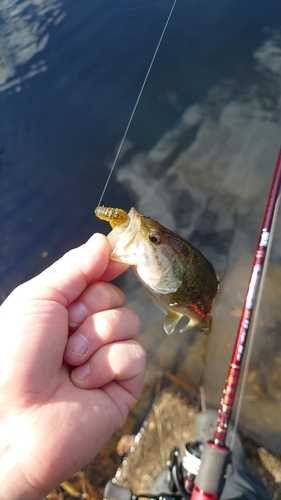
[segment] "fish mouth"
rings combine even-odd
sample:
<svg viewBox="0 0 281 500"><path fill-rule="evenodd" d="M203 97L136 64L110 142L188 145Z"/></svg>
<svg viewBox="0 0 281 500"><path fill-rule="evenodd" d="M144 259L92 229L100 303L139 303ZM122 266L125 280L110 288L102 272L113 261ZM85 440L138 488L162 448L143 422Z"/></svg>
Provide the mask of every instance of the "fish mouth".
<svg viewBox="0 0 281 500"><path fill-rule="evenodd" d="M128 214L127 220L123 223L116 226L107 236L109 240L111 252L110 255L110 260L125 263L131 265L138 265L143 259L143 247L141 241L141 220L139 214L133 206Z"/></svg>

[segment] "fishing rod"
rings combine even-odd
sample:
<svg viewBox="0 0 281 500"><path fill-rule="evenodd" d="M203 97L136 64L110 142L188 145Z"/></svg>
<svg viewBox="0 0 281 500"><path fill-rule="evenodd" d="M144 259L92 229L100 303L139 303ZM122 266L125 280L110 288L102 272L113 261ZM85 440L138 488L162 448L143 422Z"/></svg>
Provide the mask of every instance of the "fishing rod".
<svg viewBox="0 0 281 500"><path fill-rule="evenodd" d="M265 267L266 259L269 255L269 242L272 241L273 233L272 229L278 201L281 181L281 150L280 150L276 165L257 247L252 267L247 293L242 312L232 356L228 371L227 377L218 413L218 417L212 441L205 443L201 458L201 462L199 470L192 493L191 500L217 500L220 496L224 483L225 471L230 459L230 450L226 445L226 436L229 425L242 362L243 356L248 335L251 324L252 316Z"/></svg>

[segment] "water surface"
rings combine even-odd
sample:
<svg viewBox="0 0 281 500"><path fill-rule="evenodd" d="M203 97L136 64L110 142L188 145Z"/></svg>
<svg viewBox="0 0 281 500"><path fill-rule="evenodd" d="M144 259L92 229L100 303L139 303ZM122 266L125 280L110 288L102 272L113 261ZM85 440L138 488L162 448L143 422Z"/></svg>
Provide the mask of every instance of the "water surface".
<svg viewBox="0 0 281 500"><path fill-rule="evenodd" d="M132 273L128 272L119 281L128 298L128 304L140 314L142 321L141 341L148 351L147 380L139 410L140 417L149 408L151 394L169 370L189 384L191 395L198 397L199 384L204 387L208 405L218 406L238 324L267 197L280 145L281 131L281 3L277 0L248 2L237 0L208 2L204 0L186 2L178 1L103 201L105 205L121 207L126 210L133 206L185 237L209 258L223 279L223 285L214 308L213 328L209 338L195 331L182 336L176 333L167 338L162 327L162 313L158 311ZM100 0L83 2L46 0L5 0L0 3L0 141L1 160L0 181L0 217L1 237L0 256L1 300L17 285L35 275L73 246L81 244L95 231L107 232L110 228L95 218L93 214L171 6L172 1ZM279 217L275 238L242 412L244 427L262 443L281 454L280 406L281 402L280 301L281 228Z"/></svg>

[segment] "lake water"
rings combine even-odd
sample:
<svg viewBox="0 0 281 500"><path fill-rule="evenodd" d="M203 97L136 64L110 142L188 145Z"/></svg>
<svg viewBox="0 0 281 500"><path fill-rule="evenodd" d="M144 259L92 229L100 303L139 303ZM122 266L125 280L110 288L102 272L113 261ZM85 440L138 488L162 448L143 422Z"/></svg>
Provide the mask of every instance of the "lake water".
<svg viewBox="0 0 281 500"><path fill-rule="evenodd" d="M207 403L216 407L219 403L247 286L252 261L281 140L281 1L204 0L178 1L103 200L105 205L128 209L133 206L185 237L207 256L223 279L223 284L214 308L213 328L209 337L195 332L167 337L162 328L163 318L132 273L128 272L118 281L128 298L128 304L140 314L143 326L141 340L148 352L148 372L139 413L142 417L149 407L151 395L160 380L166 380L170 371L189 384L191 396L198 398L200 385L204 388ZM2 301L15 286L35 275L71 248L82 243L95 231L108 232L110 227L95 218L93 214L172 4L170 0L69 1L43 0L1 0L0 5L0 223L1 231L0 262L0 292ZM280 338L281 316L281 225L279 216L275 235L241 419L245 429L260 442L281 454L281 345Z"/></svg>

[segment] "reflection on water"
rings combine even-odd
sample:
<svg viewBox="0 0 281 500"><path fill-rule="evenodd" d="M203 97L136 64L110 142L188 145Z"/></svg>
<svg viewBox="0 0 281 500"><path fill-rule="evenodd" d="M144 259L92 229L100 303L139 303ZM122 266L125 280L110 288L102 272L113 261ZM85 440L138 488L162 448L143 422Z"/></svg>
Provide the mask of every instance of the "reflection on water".
<svg viewBox="0 0 281 500"><path fill-rule="evenodd" d="M217 406L220 398L244 299L254 252L280 143L281 68L280 1L267 2L257 1L255 11L245 2L233 0L226 3L178 2L123 148L121 157L103 200L103 204L128 209L132 205L186 238L203 252L223 278L223 285L215 304L212 333L207 337L195 330L183 335L175 334L168 338L164 333L162 313L158 310L130 271L119 280L128 298L128 304L140 314L143 327L141 339L148 352L148 372L142 402L136 409L143 417L157 384L167 371L175 373L189 385L192 396L198 395L198 385L204 386L207 403ZM2 165L0 172L0 216L1 238L0 256L1 298L5 297L14 286L38 272L72 246L82 243L95 230L107 232L106 224L94 219L93 210L97 204L116 150L125 128L170 7L170 1L101 1L79 4L70 0L64 3L52 0L7 0L0 3L0 105L1 109L0 142ZM280 301L281 225L279 216L273 248L242 416L243 426L281 454L281 443L274 438L280 433L281 355L278 339L281 318L278 305Z"/></svg>
<svg viewBox="0 0 281 500"><path fill-rule="evenodd" d="M209 340L198 334L182 363L178 364L178 373L183 380L189 380L194 387L193 397L200 384L204 387L208 403L216 405L221 394L246 291L254 253L280 143L281 47L280 35L271 32L269 39L252 52L252 66L247 68L248 80L242 87L236 79L223 81L210 88L202 101L193 104L183 111L178 122L160 138L150 150L135 153L132 147L116 174L118 181L126 184L135 195L136 205L139 210L179 233L201 249L213 263L224 282L215 306L213 328ZM244 426L256 437L262 434L273 449L281 453L281 440L275 438L279 428L278 417L280 410L281 386L280 372L281 360L281 347L278 342L278 330L281 318L278 305L281 299L281 289L277 277L281 272L281 223L279 218L276 230L266 288L264 294L257 335L242 415ZM144 297L145 319L145 330L154 335L156 312L149 309ZM164 373L168 368L161 355L158 361ZM163 350L167 352L171 339L167 339ZM140 313L139 299L132 300ZM206 360L202 354L206 349L207 353Z"/></svg>
<svg viewBox="0 0 281 500"><path fill-rule="evenodd" d="M22 72L22 66L27 64L36 54L42 52L45 48L49 40L51 25L60 23L66 14L62 10L62 2L58 2L54 0L27 0L23 1L15 0L4 0L0 6L1 23L0 40L0 93L10 88L14 87L18 93L21 89L21 84L39 73L47 70L47 65L44 59L30 65L27 71Z"/></svg>

